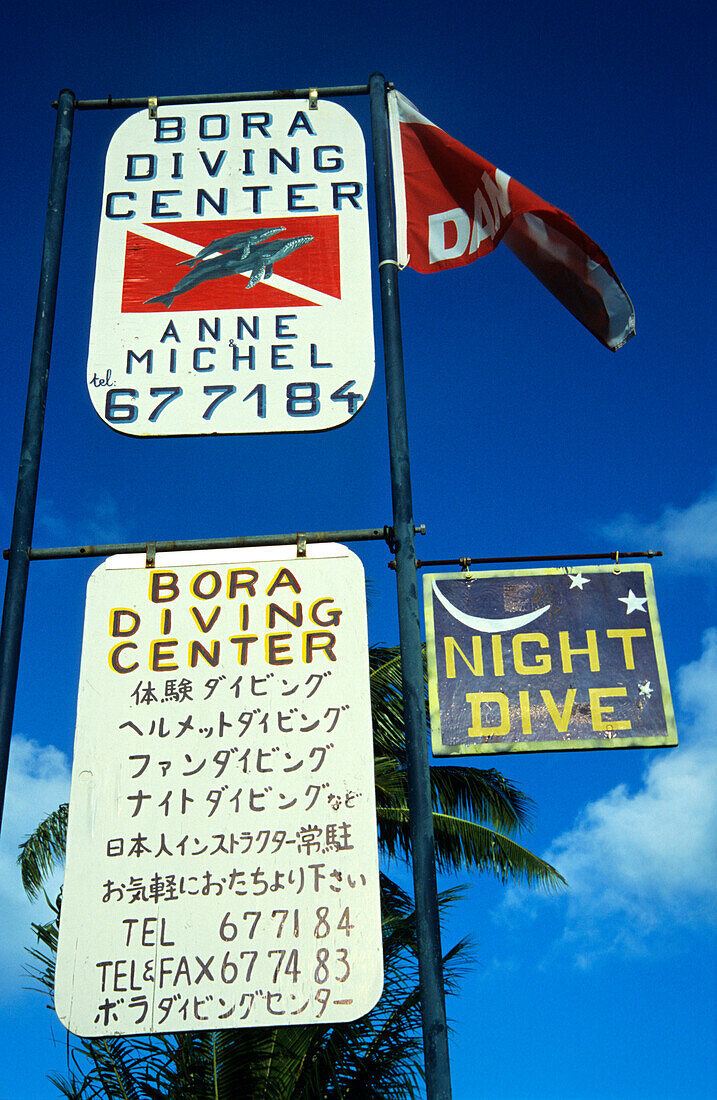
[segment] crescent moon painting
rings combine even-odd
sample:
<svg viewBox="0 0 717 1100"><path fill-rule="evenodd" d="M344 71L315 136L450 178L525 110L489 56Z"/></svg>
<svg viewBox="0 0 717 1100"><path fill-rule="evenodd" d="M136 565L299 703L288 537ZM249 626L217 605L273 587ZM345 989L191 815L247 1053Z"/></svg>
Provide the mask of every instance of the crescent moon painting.
<svg viewBox="0 0 717 1100"><path fill-rule="evenodd" d="M479 632L493 634L518 629L534 621L550 609L550 603L532 612L520 615L494 619L469 615L454 606L440 590L434 580L432 587L435 596L452 617L464 625Z"/></svg>

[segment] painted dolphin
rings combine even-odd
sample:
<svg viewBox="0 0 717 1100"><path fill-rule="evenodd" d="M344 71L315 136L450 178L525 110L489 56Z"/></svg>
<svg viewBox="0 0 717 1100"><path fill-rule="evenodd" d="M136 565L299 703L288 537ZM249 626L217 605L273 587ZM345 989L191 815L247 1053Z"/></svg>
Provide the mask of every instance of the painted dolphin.
<svg viewBox="0 0 717 1100"><path fill-rule="evenodd" d="M313 241L313 236L284 239L263 243L250 250L247 256L242 256L239 248L200 262L178 281L170 291L147 300L145 304L158 302L169 308L176 297L187 292L204 281L222 278L246 272L251 274L246 288L251 288L263 279L272 276L274 264L300 247Z"/></svg>
<svg viewBox="0 0 717 1100"><path fill-rule="evenodd" d="M268 241L251 249L244 263L252 270L247 285L247 289L251 288L264 279L272 276L274 264L299 248L313 241L314 237L310 235L300 237Z"/></svg>
<svg viewBox="0 0 717 1100"><path fill-rule="evenodd" d="M242 258L246 257L253 246L262 242L279 232L284 231L285 227L280 226L269 228L260 228L248 231L239 232L222 238L215 239L193 257L179 262L178 266L186 265L191 267L218 252L226 252L232 250L239 250Z"/></svg>

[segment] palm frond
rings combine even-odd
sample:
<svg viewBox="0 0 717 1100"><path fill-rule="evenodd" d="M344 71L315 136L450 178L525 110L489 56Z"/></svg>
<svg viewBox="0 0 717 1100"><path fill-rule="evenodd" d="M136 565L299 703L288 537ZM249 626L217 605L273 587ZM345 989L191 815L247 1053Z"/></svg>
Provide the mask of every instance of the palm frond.
<svg viewBox="0 0 717 1100"><path fill-rule="evenodd" d="M66 846L68 806L65 802L49 814L21 844L18 859L21 870L22 884L28 896L33 899L38 895L46 878L58 864L64 861Z"/></svg>
<svg viewBox="0 0 717 1100"><path fill-rule="evenodd" d="M463 766L441 765L430 767L430 779L434 807L450 815L468 816L472 819L482 821L506 833L511 834L529 826L534 806L533 801L495 769L481 769Z"/></svg>
<svg viewBox="0 0 717 1100"><path fill-rule="evenodd" d="M238 1095L265 1100L413 1100L421 1094L422 1059L416 911L413 899L385 874L380 875L385 982L381 1000L365 1017L347 1023L261 1028L78 1040L68 1051L68 1078L53 1078L58 1090L71 1100L233 1100ZM530 820L533 802L496 770L439 764L429 769L437 867L443 871L472 869L489 872L504 882L512 880L555 890L566 884L556 869L518 844L514 837ZM385 855L410 860L411 848L400 655L397 647L374 647L369 654L375 757L375 777L378 838ZM48 875L65 855L67 805L50 814L20 846L22 881L29 896L36 897ZM55 917L49 923L32 925L39 945L30 952L35 967L31 972L42 989L52 991L60 907L47 900ZM471 945L463 939L443 956L446 992L456 990L471 959ZM441 914L461 890L457 888L439 896Z"/></svg>
<svg viewBox="0 0 717 1100"><path fill-rule="evenodd" d="M372 647L369 652L370 683L374 741L375 749L378 755L390 756L405 762L404 719L400 654L397 647Z"/></svg>
<svg viewBox="0 0 717 1100"><path fill-rule="evenodd" d="M439 870L445 872L467 867L494 874L504 883L511 880L550 890L559 890L567 885L564 878L554 867L507 836L478 823L440 813L433 813L436 862ZM377 807L378 828L380 842L388 857L410 860L411 851L408 807Z"/></svg>

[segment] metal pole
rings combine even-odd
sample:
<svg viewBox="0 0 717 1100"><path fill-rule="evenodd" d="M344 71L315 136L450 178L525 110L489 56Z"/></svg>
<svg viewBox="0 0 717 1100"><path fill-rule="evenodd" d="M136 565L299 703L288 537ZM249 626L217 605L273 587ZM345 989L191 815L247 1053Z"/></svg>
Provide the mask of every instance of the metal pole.
<svg viewBox="0 0 717 1100"><path fill-rule="evenodd" d="M369 80L379 247L379 262L394 523L399 622L408 772L408 784L414 887L416 905L424 1053L428 1100L451 1100L451 1089L436 877L432 809L429 774L423 667L420 628L402 345L397 277L395 230L391 186L385 78L375 73Z"/></svg>
<svg viewBox="0 0 717 1100"><path fill-rule="evenodd" d="M381 528L315 532L297 532L268 535L240 536L200 539L170 540L151 540L133 543L98 544L48 548L29 548L29 560L49 560L79 558L106 557L121 554L152 554L221 548L260 547L271 545L286 545L315 544L337 542L384 541L392 545L393 531L392 527L385 526ZM425 526L417 528L416 533L425 534ZM10 550L3 550L3 558L9 558Z"/></svg>
<svg viewBox="0 0 717 1100"><path fill-rule="evenodd" d="M0 640L0 823L3 810L29 566L29 549L32 539L57 288L74 110L74 93L64 89L59 95L35 326L10 549Z"/></svg>
<svg viewBox="0 0 717 1100"><path fill-rule="evenodd" d="M313 92L320 98L337 98L368 94L369 89L367 85L347 85L326 87L250 92L164 96L155 97L157 107L197 104L242 102L254 100L293 99L308 99ZM146 109L150 104L149 97L116 98L110 96L100 100L75 100L75 110L132 109Z"/></svg>

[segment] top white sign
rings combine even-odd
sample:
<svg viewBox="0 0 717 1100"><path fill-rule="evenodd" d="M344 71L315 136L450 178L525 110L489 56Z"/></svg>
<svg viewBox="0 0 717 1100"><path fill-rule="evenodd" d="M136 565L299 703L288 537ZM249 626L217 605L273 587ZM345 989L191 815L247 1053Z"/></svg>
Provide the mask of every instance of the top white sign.
<svg viewBox="0 0 717 1100"><path fill-rule="evenodd" d="M87 376L91 400L101 419L122 433L139 436L168 436L313 431L335 428L352 418L369 394L374 372L374 355L364 140L357 121L336 103L321 100L315 110L299 99L160 108L155 119L145 111L132 115L117 129L108 150L94 292Z"/></svg>

